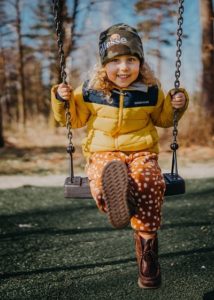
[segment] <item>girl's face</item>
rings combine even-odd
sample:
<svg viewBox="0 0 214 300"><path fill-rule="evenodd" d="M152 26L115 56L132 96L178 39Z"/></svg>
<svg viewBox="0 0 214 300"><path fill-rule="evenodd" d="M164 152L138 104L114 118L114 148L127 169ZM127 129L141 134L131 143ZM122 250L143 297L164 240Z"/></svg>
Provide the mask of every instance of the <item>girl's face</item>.
<svg viewBox="0 0 214 300"><path fill-rule="evenodd" d="M119 87L122 88L126 88L138 78L140 67L140 61L137 57L129 55L121 55L123 56L118 56L109 62L105 65L105 69L109 80Z"/></svg>

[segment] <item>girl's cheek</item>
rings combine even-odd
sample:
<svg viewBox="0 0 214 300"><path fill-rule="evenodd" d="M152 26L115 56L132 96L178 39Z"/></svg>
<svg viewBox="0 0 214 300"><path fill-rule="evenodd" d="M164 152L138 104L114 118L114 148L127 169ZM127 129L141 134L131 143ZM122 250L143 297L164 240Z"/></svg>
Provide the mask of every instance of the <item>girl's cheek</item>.
<svg viewBox="0 0 214 300"><path fill-rule="evenodd" d="M111 72L115 72L116 68L116 66L112 65L109 67L109 71Z"/></svg>

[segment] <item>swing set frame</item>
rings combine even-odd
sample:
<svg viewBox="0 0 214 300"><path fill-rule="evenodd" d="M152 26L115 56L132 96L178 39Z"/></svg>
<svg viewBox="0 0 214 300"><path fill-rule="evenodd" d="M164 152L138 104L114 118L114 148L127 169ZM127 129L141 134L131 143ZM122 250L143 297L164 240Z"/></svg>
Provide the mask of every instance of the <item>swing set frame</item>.
<svg viewBox="0 0 214 300"><path fill-rule="evenodd" d="M79 176L74 176L73 163L73 153L75 152L75 148L72 142L72 136L71 115L69 109L69 102L66 100L65 105L66 124L68 141L67 152L69 155L69 176L65 179L64 188L64 198L80 198L85 199L92 198L88 178ZM172 161L171 172L163 174L166 186L165 196L169 196L183 194L185 193L185 181L178 173L177 154L176 150L180 147L177 142L178 128L178 110L174 108L173 117L173 132L172 130L173 139L170 147L172 151ZM67 75L65 69L66 65L63 47L63 23L62 14L63 0L53 0L53 7L55 27L57 38L58 52L60 63L60 69L61 79L63 83L67 84L66 79ZM182 49L181 51L183 28L182 30L183 21L184 5L184 0L178 0L178 17L177 22L178 26L177 31L177 39L176 44L177 48L176 53L176 61L175 65L176 67L175 74L174 89L175 93L179 91L180 84L180 80L181 71L180 73Z"/></svg>

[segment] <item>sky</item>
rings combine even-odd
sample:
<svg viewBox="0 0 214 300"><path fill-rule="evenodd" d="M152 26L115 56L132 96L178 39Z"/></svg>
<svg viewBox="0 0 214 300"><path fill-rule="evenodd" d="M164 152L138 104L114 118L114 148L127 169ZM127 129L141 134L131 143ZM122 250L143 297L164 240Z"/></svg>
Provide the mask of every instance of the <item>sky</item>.
<svg viewBox="0 0 214 300"><path fill-rule="evenodd" d="M84 64L92 68L96 62L98 54L98 41L99 33L115 23L123 22L135 27L136 27L137 23L143 20L143 16L137 16L133 8L136 0L120 0L111 2L106 0L96 0L96 6L87 7L87 1L80 1L79 12L79 26L76 30L84 34L84 46L86 43L87 49L83 49L83 39L77 41L80 48L74 55L70 67ZM185 6L184 15L183 33L189 37L183 40L182 51L181 86L185 87L191 94L200 89L201 59L200 49L201 45L200 18L199 0L194 0L190 1L186 0L184 6ZM176 36L172 47L162 46L162 50L165 58L162 62L162 70L160 79L163 87L166 91L174 86L175 75L176 47ZM34 18L32 12L29 8L29 2L31 6L36 5L36 1L30 2L23 0L22 14L24 22L23 23L23 32L29 32L30 25L34 22ZM152 56L148 55L148 46L142 34L143 45L144 45L145 58L155 72L157 72L157 60ZM177 25L176 21L170 25L172 30L176 32ZM67 0L68 6L71 12L73 0ZM93 55L85 55L85 50L89 51L93 51ZM85 79L88 73L87 71L82 73L82 79ZM13 11L10 6L11 15ZM95 17L99 15L100 17Z"/></svg>

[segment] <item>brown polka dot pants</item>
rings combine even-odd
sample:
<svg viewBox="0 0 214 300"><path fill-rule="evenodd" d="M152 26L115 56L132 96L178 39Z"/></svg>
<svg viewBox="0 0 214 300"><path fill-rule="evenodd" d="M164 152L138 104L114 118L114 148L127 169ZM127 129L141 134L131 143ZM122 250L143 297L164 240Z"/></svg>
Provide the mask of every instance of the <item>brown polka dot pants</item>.
<svg viewBox="0 0 214 300"><path fill-rule="evenodd" d="M129 178L129 199L135 206L135 213L131 219L131 225L133 229L148 232L152 232L157 230L160 228L161 220L161 210L165 189L165 182L158 163L158 158L157 154L148 152L138 152L128 155L119 151L117 152L95 152L90 158L86 168L87 174L90 182L90 186L92 195L95 200L98 207L101 211L106 211L102 190L101 177L104 166L110 161L114 160L118 160L122 161L126 164Z"/></svg>

